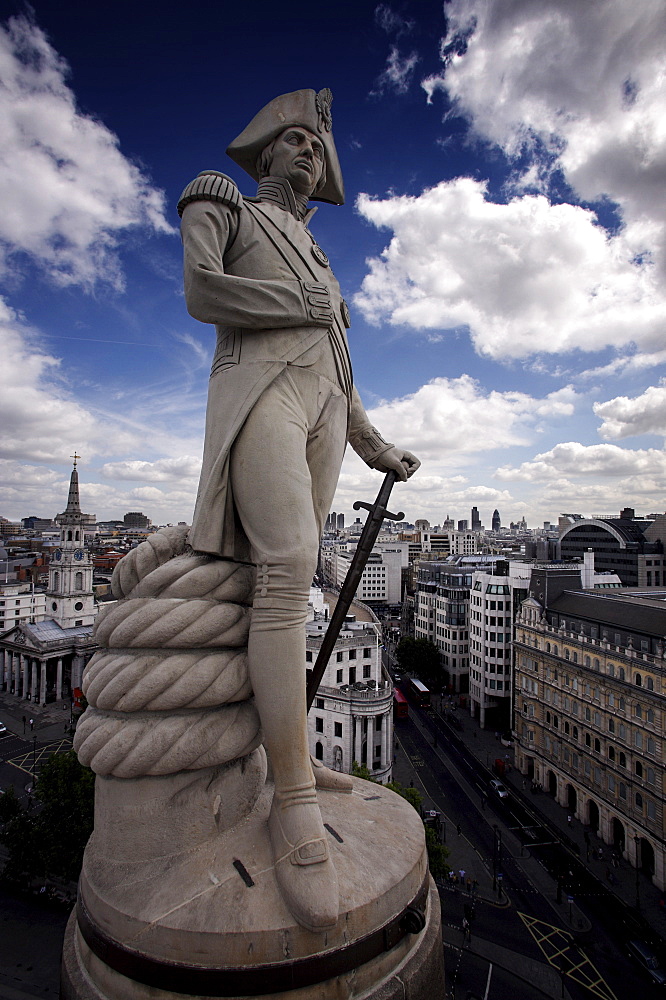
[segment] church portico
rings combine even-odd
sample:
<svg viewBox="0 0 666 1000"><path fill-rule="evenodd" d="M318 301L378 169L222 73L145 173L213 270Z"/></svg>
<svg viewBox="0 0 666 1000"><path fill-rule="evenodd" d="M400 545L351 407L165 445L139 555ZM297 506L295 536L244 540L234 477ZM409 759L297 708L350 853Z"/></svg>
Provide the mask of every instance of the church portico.
<svg viewBox="0 0 666 1000"><path fill-rule="evenodd" d="M60 701L81 686L83 669L97 647L92 638L92 630L97 611L92 587L93 565L89 552L83 547L84 534L83 515L80 510L78 480L75 455L66 511L57 518L60 528L59 548L55 550L49 570L49 584L46 595L46 606L52 617L39 621L22 621L1 635L0 648L3 658L0 664L0 680L5 690L18 698L42 705Z"/></svg>

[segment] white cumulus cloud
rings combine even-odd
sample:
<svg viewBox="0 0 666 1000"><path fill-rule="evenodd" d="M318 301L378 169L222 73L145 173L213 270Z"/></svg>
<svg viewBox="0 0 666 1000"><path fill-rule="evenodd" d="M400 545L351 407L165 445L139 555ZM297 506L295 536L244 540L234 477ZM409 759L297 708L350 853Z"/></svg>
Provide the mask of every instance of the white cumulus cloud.
<svg viewBox="0 0 666 1000"><path fill-rule="evenodd" d="M525 182L531 184L559 169L581 198L587 201L607 197L619 205L634 242L643 242L643 252L655 251L664 260L666 156L666 125L664 115L666 100L666 6L661 0L582 2L575 0L454 0L446 7L449 33L442 45L444 71L422 82L430 99L437 88L445 89L457 113L465 115L478 135L502 148L510 158L528 154Z"/></svg>
<svg viewBox="0 0 666 1000"><path fill-rule="evenodd" d="M411 450L420 458L448 462L454 453L457 461L465 463L471 454L531 442L541 418L553 419L558 416L567 416L574 412L576 393L568 386L539 399L522 392L485 391L469 374L455 379L442 377L434 379L412 394L382 403L369 410L368 414L385 438Z"/></svg>
<svg viewBox="0 0 666 1000"><path fill-rule="evenodd" d="M599 430L600 437L607 439L620 439L648 433L666 436L666 383L662 382L659 386L649 386L640 396L633 398L619 396L607 401L595 403L593 407L595 414L603 420Z"/></svg>
<svg viewBox="0 0 666 1000"><path fill-rule="evenodd" d="M178 481L195 478L199 475L201 467L201 460L191 456L180 456L175 458L160 459L152 462L141 460L131 460L104 464L100 469L100 475L106 479L148 482L163 482Z"/></svg>
<svg viewBox="0 0 666 1000"><path fill-rule="evenodd" d="M68 67L39 28L24 17L13 17L0 31L0 198L0 267L8 267L14 254L22 252L30 256L59 285L78 284L89 287L102 280L120 288L124 281L116 249L120 233L130 227L145 226L156 232L174 232L164 216L164 196L120 150L117 137L100 122L78 110L74 95L67 83Z"/></svg>
<svg viewBox="0 0 666 1000"><path fill-rule="evenodd" d="M525 357L531 355L637 344L645 351L662 346L666 301L653 268L634 262L634 253L624 236L609 237L596 223L594 214L576 205L551 205L543 195L521 195L502 205L488 200L485 183L464 177L441 183L417 196L400 196L376 199L361 194L356 205L362 216L377 227L391 229L394 235L380 257L368 260L368 272L354 301L367 320L430 330L468 327L477 352L495 359Z"/></svg>
<svg viewBox="0 0 666 1000"><path fill-rule="evenodd" d="M528 481L535 482L561 479L566 476L575 478L591 476L607 479L619 477L648 477L659 480L666 486L666 452L658 449L626 449L612 444L586 445L572 441L560 443L550 450L537 455L517 468L503 467L496 470L495 477L502 481Z"/></svg>

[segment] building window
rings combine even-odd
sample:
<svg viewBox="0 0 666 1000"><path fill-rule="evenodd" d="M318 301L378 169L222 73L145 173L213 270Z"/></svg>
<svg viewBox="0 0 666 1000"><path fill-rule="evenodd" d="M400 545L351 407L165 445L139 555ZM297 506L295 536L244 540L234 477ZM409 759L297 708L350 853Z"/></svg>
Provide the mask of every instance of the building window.
<svg viewBox="0 0 666 1000"><path fill-rule="evenodd" d="M655 804L652 800L647 800L647 806L646 804L648 818L654 820L656 819L656 809Z"/></svg>
<svg viewBox="0 0 666 1000"><path fill-rule="evenodd" d="M363 657L366 658L370 658L371 656L371 649L369 648L364 648L363 653Z"/></svg>
<svg viewBox="0 0 666 1000"><path fill-rule="evenodd" d="M323 698L316 698L315 703L315 707L318 709L324 709L325 707L325 702Z"/></svg>
<svg viewBox="0 0 666 1000"><path fill-rule="evenodd" d="M313 657L312 655L312 651L307 650L309 651L306 651L306 662L312 662Z"/></svg>
<svg viewBox="0 0 666 1000"><path fill-rule="evenodd" d="M323 733L324 729L324 722L323 718L319 717L315 717L315 731L319 733Z"/></svg>
<svg viewBox="0 0 666 1000"><path fill-rule="evenodd" d="M656 754L656 742L652 737L648 736L646 748L648 753L652 755Z"/></svg>
<svg viewBox="0 0 666 1000"><path fill-rule="evenodd" d="M643 798L641 792L635 792L635 803L636 807L642 810L643 806Z"/></svg>
<svg viewBox="0 0 666 1000"><path fill-rule="evenodd" d="M614 720L610 719L608 721L608 730L611 734L615 732L615 727Z"/></svg>
<svg viewBox="0 0 666 1000"><path fill-rule="evenodd" d="M642 686L642 677L638 672L635 676L635 684L638 686Z"/></svg>
<svg viewBox="0 0 666 1000"><path fill-rule="evenodd" d="M343 656L342 652L338 651L337 653L336 651L336 661L338 662L342 662Z"/></svg>
<svg viewBox="0 0 666 1000"><path fill-rule="evenodd" d="M334 737L341 738L343 734L343 727L341 722L334 722Z"/></svg>
<svg viewBox="0 0 666 1000"><path fill-rule="evenodd" d="M620 798L626 800L627 795L627 791L626 786L624 782L620 782L619 785L619 792Z"/></svg>
<svg viewBox="0 0 666 1000"><path fill-rule="evenodd" d="M636 761L634 767L636 776L640 778L644 777L643 776L643 769L642 764L638 761Z"/></svg>
<svg viewBox="0 0 666 1000"><path fill-rule="evenodd" d="M620 751L619 758L619 765L624 768L626 768L626 757L625 753L621 752Z"/></svg>
<svg viewBox="0 0 666 1000"><path fill-rule="evenodd" d="M339 668L336 672L336 683L338 684L342 684L343 682L343 670Z"/></svg>
<svg viewBox="0 0 666 1000"><path fill-rule="evenodd" d="M615 751L613 747L609 746L607 751L607 755L609 760L614 761L615 759Z"/></svg>
<svg viewBox="0 0 666 1000"><path fill-rule="evenodd" d="M321 742L317 742L315 748L315 758L318 760L323 760L323 746Z"/></svg>
<svg viewBox="0 0 666 1000"><path fill-rule="evenodd" d="M655 770L651 767L647 767L646 772L646 779L649 784L655 784Z"/></svg>
<svg viewBox="0 0 666 1000"><path fill-rule="evenodd" d="M370 678L371 674L371 665L369 664L363 664L363 677L366 678Z"/></svg>

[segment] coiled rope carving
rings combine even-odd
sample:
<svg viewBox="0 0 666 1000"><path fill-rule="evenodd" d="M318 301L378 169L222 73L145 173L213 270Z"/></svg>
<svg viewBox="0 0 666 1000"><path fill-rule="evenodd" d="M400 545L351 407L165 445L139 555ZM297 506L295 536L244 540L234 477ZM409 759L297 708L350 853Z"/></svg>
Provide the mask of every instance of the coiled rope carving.
<svg viewBox="0 0 666 1000"><path fill-rule="evenodd" d="M149 598L128 598L111 607L97 619L95 634L98 643L109 648L120 647L165 647L186 648L212 646L237 647L246 644L251 609L241 605L200 600L199 599Z"/></svg>
<svg viewBox="0 0 666 1000"><path fill-rule="evenodd" d="M226 763L250 752L260 743L259 719L250 697L246 649L255 572L251 566L194 554L187 548L187 528L166 528L154 534L120 561L113 575L112 589L119 602L99 614L94 634L100 648L86 668L82 686L90 706L78 724L75 745L81 761L99 774L127 777L162 774Z"/></svg>
<svg viewBox="0 0 666 1000"><path fill-rule="evenodd" d="M83 681L83 691L88 703L100 709L130 712L144 710L166 711L181 708L203 708L244 700L252 695L247 673L247 655L244 649L214 651L194 650L185 652L152 650L138 651L101 650L96 652L86 668Z"/></svg>
<svg viewBox="0 0 666 1000"><path fill-rule="evenodd" d="M252 701L235 705L223 706L216 711L166 715L150 713L129 716L119 713L108 714L88 707L78 724L73 744L80 761L100 775L128 778L150 775L162 775L223 764L248 754L260 744L258 715Z"/></svg>

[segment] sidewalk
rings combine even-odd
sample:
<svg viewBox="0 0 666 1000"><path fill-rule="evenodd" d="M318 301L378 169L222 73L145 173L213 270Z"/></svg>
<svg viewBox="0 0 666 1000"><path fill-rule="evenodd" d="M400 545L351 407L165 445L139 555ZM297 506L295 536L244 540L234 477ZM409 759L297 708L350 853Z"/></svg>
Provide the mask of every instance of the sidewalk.
<svg viewBox="0 0 666 1000"><path fill-rule="evenodd" d="M494 905L507 906L508 902L504 895L500 901L493 889L493 881L491 873L474 846L466 837L461 825L461 832L458 834L458 817L449 815L442 811L441 803L434 803L418 780L418 772L400 747L396 752L396 759L393 766L393 779L405 787L415 787L423 799L422 807L425 812L435 808L440 814L440 818L443 825L442 842L450 851L447 862L458 877L458 883L441 880L443 887L466 898L468 894L466 886L467 877L477 882L476 897ZM396 729L395 738L399 740L401 734ZM465 875L460 875L461 870Z"/></svg>
<svg viewBox="0 0 666 1000"><path fill-rule="evenodd" d="M6 726L9 733L30 739L36 736L38 745L57 739L62 739L69 729L71 709L69 698L57 703L50 703L45 707L9 693L0 691L0 722ZM33 729L29 728L31 718L33 722ZM26 720L25 728L23 724L23 716Z"/></svg>
<svg viewBox="0 0 666 1000"><path fill-rule="evenodd" d="M666 914L660 909L659 900L666 897L641 870L637 871L625 858L620 858L620 867L614 868L611 861L612 845L605 844L598 834L575 818L568 824L569 809L558 804L545 790L532 795L529 780L513 767L513 749L504 747L493 731L481 729L477 721L471 718L465 710L458 709L455 714L465 728L455 733L483 765L490 768L496 758L508 758L511 768L502 779L516 797L523 801L527 807L540 814L560 833L564 842L572 841L578 848L580 862L612 892L632 908L636 908L637 896L641 915L661 938L666 937ZM602 848L603 858L599 860L596 853ZM587 832L589 845L584 841Z"/></svg>

